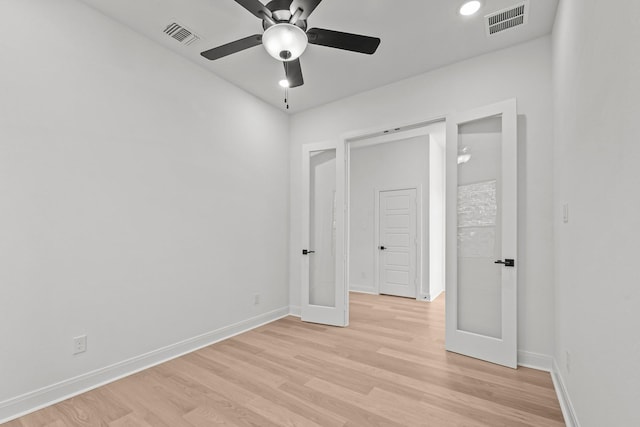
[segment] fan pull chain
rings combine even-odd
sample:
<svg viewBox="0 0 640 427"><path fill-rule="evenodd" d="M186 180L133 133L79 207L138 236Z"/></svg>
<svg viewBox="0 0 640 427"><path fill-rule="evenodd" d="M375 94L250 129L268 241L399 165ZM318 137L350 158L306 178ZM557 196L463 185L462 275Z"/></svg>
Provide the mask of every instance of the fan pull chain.
<svg viewBox="0 0 640 427"><path fill-rule="evenodd" d="M289 93L288 95L289 89L287 88L285 88L285 96L284 101L287 111L289 108L288 99L289 97Z"/></svg>

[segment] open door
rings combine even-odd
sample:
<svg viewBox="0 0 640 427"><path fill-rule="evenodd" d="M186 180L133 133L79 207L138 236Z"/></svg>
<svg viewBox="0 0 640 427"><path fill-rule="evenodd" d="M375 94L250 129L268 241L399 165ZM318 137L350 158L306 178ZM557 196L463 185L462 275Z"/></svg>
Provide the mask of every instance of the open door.
<svg viewBox="0 0 640 427"><path fill-rule="evenodd" d="M447 211L446 240L446 346L447 350L513 368L517 367L517 115L515 99L466 112L454 114L447 119L446 202Z"/></svg>
<svg viewBox="0 0 640 427"><path fill-rule="evenodd" d="M348 320L345 286L344 239L344 150L338 150L334 143L303 145L302 183L303 187L303 238L301 251L302 265L301 317L303 321L339 326L347 326Z"/></svg>

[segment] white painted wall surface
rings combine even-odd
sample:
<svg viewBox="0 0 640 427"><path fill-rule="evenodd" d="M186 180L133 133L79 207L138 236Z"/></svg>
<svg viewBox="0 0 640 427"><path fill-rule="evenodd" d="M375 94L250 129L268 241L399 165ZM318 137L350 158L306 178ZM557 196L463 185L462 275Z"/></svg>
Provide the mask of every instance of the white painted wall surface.
<svg viewBox="0 0 640 427"><path fill-rule="evenodd" d="M0 15L5 18L0 30L0 343L0 402L88 372L241 321L288 306L288 119L284 114L82 4L72 0L7 0L0 2ZM88 352L72 357L72 337L88 333ZM261 293L261 304L253 306L253 293Z"/></svg>
<svg viewBox="0 0 640 427"><path fill-rule="evenodd" d="M556 270L556 311L557 327L555 360L581 427L607 426L619 427L640 425L640 366L640 271L638 267L638 242L640 238L640 143L640 49L640 3L635 0L621 0L616 2L563 0L560 4L553 36L555 124L554 177L555 182L554 211ZM563 223L563 207L567 203L569 208L569 223ZM602 19L614 13L615 20ZM571 355L567 368L566 352Z"/></svg>
<svg viewBox="0 0 640 427"><path fill-rule="evenodd" d="M377 293L375 277L378 273L375 268L375 258L380 256L375 241L375 191L380 190L415 188L421 192L419 199L423 206L421 218L417 218L421 225L417 230L423 229L422 243L423 253L421 265L417 265L424 273L417 293L428 292L429 275L428 250L428 231L423 224L428 224L428 204L429 190L429 135L351 149L350 202L350 289L354 290Z"/></svg>
<svg viewBox="0 0 640 427"><path fill-rule="evenodd" d="M300 164L302 144L339 139L342 134L361 130L368 131L386 125L390 128L409 122L419 122L457 110L461 111L507 99L517 97L519 115L519 207L520 211L519 234L519 350L547 356L552 355L554 312L552 237L552 180L549 163L552 153L551 48L550 37L544 37L515 47L481 56L320 107L294 115L291 121L291 179L290 302L293 307L300 305L300 273L301 211Z"/></svg>

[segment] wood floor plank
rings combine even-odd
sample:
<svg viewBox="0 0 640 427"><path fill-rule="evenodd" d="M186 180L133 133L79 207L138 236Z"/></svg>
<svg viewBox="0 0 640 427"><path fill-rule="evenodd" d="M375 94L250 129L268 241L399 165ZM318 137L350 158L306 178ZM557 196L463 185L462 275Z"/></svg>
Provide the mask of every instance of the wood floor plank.
<svg viewBox="0 0 640 427"><path fill-rule="evenodd" d="M120 380L7 423L6 427L81 427L86 426L129 427L272 426L347 427L362 426L431 426L552 427L565 425L549 373L523 368L514 370L444 351L444 295L430 303L395 297L351 293L350 300L350 327L340 328L301 322L299 318L288 317Z"/></svg>

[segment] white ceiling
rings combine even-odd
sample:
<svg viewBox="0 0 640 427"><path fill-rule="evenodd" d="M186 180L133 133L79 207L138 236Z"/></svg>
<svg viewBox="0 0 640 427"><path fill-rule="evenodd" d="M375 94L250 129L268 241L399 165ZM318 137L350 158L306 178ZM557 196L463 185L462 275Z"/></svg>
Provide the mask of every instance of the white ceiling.
<svg viewBox="0 0 640 427"><path fill-rule="evenodd" d="M461 17L457 11L464 0L324 0L307 20L309 28L317 27L380 37L382 41L378 51L370 56L310 44L301 59L305 85L290 90L290 112L297 112L425 72L452 63L539 37L551 32L557 7L558 0L528 0L530 4L528 24L486 38L483 16L518 3L522 0L484 0L481 11L473 17ZM97 9L166 47L206 68L220 77L284 110L283 91L277 84L285 73L282 64L269 56L261 45L215 61L209 61L200 56L200 52L250 35L262 33L261 21L232 0L82 0ZM184 46L162 32L171 22L177 22L197 34L202 39L193 46Z"/></svg>

